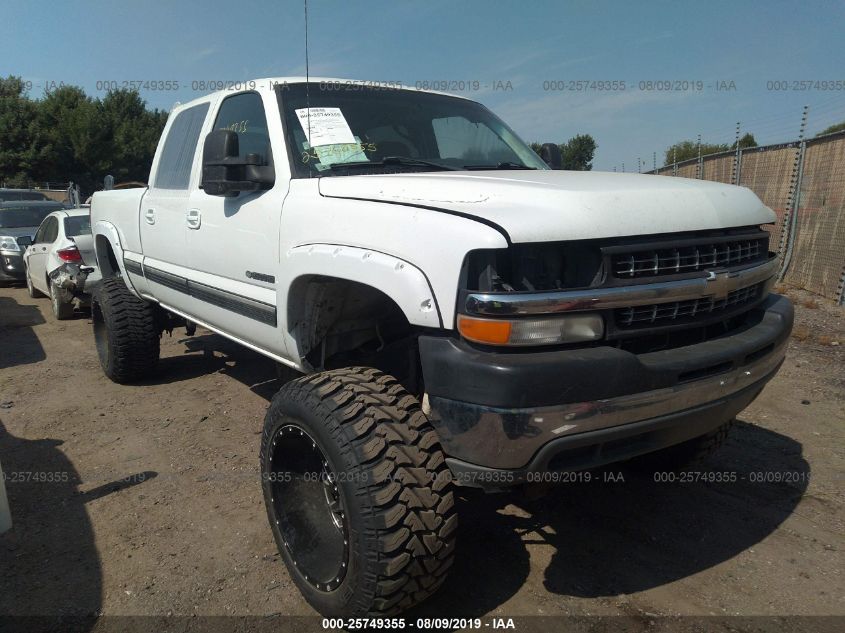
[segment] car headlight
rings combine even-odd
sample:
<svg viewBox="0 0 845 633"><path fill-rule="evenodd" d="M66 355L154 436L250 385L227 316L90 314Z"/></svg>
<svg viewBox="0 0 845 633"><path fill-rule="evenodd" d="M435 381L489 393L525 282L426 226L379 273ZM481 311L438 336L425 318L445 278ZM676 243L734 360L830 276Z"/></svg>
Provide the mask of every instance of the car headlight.
<svg viewBox="0 0 845 633"><path fill-rule="evenodd" d="M0 236L0 250L9 251L19 252L21 249L17 242L16 238L9 236Z"/></svg>
<svg viewBox="0 0 845 633"><path fill-rule="evenodd" d="M598 340L604 336L604 322L601 315L594 313L579 313L569 315L533 318L511 319L493 319L473 317L462 314L458 314L458 329L462 336L471 341L491 345L514 346L527 346L550 345Z"/></svg>

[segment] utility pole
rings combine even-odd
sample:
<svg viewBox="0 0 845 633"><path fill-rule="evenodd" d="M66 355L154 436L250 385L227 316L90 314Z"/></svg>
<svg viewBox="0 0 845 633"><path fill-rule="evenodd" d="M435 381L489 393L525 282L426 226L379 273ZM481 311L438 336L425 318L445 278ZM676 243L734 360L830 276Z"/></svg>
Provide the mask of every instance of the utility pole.
<svg viewBox="0 0 845 633"><path fill-rule="evenodd" d="M780 246L779 251L783 253L783 263L778 276L778 281L782 281L791 262L797 225L797 219L800 202L800 191L803 175L803 167L806 144L804 137L807 122L809 106L804 105L798 139L799 145L795 157L786 207L781 232Z"/></svg>
<svg viewBox="0 0 845 633"><path fill-rule="evenodd" d="M735 145L735 154L732 169L731 180L731 184L738 185L739 177L739 165L740 149L739 145L740 131L740 122L736 122Z"/></svg>
<svg viewBox="0 0 845 633"><path fill-rule="evenodd" d="M698 156L696 174L696 179L701 179L703 176L702 153L701 138L701 134L697 134L697 144Z"/></svg>

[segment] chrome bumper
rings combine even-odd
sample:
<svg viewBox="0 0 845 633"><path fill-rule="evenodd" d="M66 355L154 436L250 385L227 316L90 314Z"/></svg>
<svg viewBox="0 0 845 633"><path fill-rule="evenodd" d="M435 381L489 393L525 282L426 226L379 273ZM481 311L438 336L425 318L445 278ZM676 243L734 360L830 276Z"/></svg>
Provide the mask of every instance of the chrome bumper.
<svg viewBox="0 0 845 633"><path fill-rule="evenodd" d="M766 263L738 271L711 271L705 277L604 288L570 291L534 293L472 293L467 296L464 307L467 313L486 316L554 314L562 312L619 308L668 302L711 298L722 299L732 291L742 289L764 281L773 282L779 264L774 256ZM766 287L763 294L770 290Z"/></svg>
<svg viewBox="0 0 845 633"><path fill-rule="evenodd" d="M544 407L508 409L453 402L440 398L430 398L433 420L447 455L485 466L506 469L523 468L541 447L556 439L627 424L685 411L727 398L757 384L761 388L776 372L785 357L785 341L761 359L725 373L671 387L612 398Z"/></svg>

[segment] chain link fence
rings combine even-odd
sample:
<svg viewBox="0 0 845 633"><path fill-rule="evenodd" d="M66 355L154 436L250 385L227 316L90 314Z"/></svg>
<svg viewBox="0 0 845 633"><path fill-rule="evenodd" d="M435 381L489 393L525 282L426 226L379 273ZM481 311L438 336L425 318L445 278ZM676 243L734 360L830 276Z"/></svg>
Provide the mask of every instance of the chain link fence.
<svg viewBox="0 0 845 633"><path fill-rule="evenodd" d="M845 303L845 131L811 139L709 155L662 167L653 172L659 175L702 179L745 186L751 189L777 216L775 224L766 228L771 232L771 248L777 251L781 259L780 279L787 283Z"/></svg>

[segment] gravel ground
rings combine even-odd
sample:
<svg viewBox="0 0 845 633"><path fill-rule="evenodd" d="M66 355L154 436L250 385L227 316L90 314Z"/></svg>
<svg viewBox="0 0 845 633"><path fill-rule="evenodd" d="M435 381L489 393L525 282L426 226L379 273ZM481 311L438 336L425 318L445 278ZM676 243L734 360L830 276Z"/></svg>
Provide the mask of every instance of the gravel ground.
<svg viewBox="0 0 845 633"><path fill-rule="evenodd" d="M0 453L15 524L0 540L0 615L314 615L294 587L278 555L267 524L257 473L257 457L264 411L277 386L272 362L201 329L191 338L164 335L160 376L144 385L120 386L109 382L100 371L87 316L57 323L46 300L31 300L22 288L0 288ZM843 480L845 449L845 310L809 295L790 290L797 305L797 326L783 370L741 416L727 445L705 465L708 471L737 473L735 483L658 483L620 468L607 471L625 479L565 485L536 500L514 494L488 496L462 491L458 559L444 588L412 616L482 618L541 615L630 616L642 631L658 616L845 615ZM46 481L22 481L28 472L45 473Z"/></svg>

